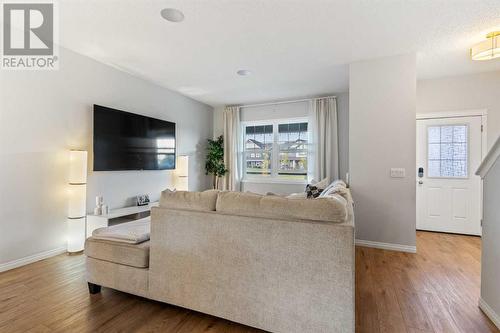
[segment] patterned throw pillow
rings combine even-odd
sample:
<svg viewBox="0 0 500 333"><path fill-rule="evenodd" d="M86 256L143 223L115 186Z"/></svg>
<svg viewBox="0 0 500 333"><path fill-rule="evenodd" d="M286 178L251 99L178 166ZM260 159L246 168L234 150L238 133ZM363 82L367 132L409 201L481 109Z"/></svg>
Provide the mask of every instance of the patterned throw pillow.
<svg viewBox="0 0 500 333"><path fill-rule="evenodd" d="M307 184L306 187L306 191L307 197L308 199L315 198L319 197L323 190L323 189L317 187L317 186L309 184Z"/></svg>

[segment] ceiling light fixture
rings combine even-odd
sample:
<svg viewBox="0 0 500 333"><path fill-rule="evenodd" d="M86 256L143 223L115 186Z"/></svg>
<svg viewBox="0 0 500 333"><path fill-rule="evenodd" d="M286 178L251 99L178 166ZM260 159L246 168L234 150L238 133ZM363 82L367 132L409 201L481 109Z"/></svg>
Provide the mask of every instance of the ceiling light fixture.
<svg viewBox="0 0 500 333"><path fill-rule="evenodd" d="M243 76L248 76L252 74L253 73L249 70L243 69L239 70L237 72L238 75Z"/></svg>
<svg viewBox="0 0 500 333"><path fill-rule="evenodd" d="M168 21L176 23L184 20L184 15L180 10L173 8L163 8L160 13L163 18Z"/></svg>
<svg viewBox="0 0 500 333"><path fill-rule="evenodd" d="M471 55L472 60L489 60L494 59L500 57L500 31L496 31L490 33L486 35L487 40L481 42L475 45L470 49Z"/></svg>

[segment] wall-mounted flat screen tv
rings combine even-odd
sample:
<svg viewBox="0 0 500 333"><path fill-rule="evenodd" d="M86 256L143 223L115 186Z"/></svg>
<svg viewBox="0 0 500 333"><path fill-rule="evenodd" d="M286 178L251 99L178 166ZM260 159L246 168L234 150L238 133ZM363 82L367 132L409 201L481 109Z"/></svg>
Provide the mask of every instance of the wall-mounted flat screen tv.
<svg viewBox="0 0 500 333"><path fill-rule="evenodd" d="M176 139L175 123L118 110L94 104L93 117L93 153L94 171L135 170L164 170L175 169Z"/></svg>

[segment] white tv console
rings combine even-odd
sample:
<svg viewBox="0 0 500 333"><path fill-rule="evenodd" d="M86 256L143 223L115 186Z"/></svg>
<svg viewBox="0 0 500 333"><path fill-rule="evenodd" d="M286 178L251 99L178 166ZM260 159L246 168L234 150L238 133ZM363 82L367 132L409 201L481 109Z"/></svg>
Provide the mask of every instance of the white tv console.
<svg viewBox="0 0 500 333"><path fill-rule="evenodd" d="M90 237L95 229L109 226L132 221L135 220L146 217L150 215L151 207L155 207L158 206L158 202L155 202L148 205L140 206L134 206L111 210L108 214L100 215L88 214L86 221L86 238Z"/></svg>

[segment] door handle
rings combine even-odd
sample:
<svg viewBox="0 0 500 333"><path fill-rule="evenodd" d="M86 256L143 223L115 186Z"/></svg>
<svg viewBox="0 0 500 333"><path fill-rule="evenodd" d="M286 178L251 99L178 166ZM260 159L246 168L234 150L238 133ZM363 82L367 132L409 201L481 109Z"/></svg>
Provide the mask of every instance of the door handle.
<svg viewBox="0 0 500 333"><path fill-rule="evenodd" d="M422 179L421 181L420 179L418 182L419 185L422 185L423 183Z"/></svg>

